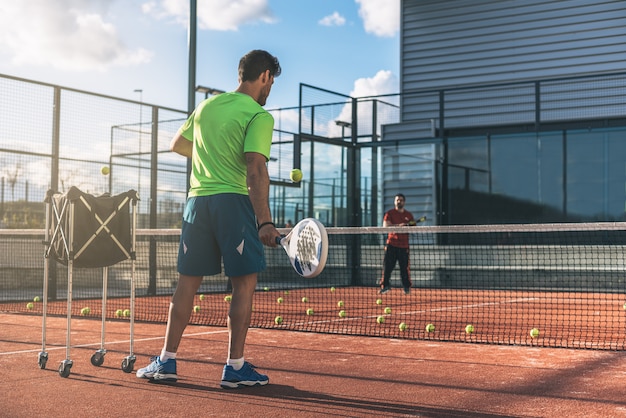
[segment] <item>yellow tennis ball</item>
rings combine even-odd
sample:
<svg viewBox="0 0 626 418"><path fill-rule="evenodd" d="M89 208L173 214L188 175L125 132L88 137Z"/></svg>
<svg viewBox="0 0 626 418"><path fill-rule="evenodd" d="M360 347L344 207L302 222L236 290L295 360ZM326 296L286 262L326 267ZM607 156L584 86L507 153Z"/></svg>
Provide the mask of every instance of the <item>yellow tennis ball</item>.
<svg viewBox="0 0 626 418"><path fill-rule="evenodd" d="M123 310L121 309L117 309L115 313L115 317L119 317L118 318L123 316Z"/></svg>
<svg viewBox="0 0 626 418"><path fill-rule="evenodd" d="M384 316L378 316L376 322L380 324L384 323L385 321L385 320Z"/></svg>
<svg viewBox="0 0 626 418"><path fill-rule="evenodd" d="M224 297L224 301L230 303L232 299L232 296L230 295L228 295Z"/></svg>
<svg viewBox="0 0 626 418"><path fill-rule="evenodd" d="M308 298L307 297L303 297L302 300L303 304L304 303L308 302Z"/></svg>
<svg viewBox="0 0 626 418"><path fill-rule="evenodd" d="M345 310L340 310L338 314L338 316L342 318L346 316L346 314Z"/></svg>
<svg viewBox="0 0 626 418"><path fill-rule="evenodd" d="M110 168L107 166L102 166L101 169L101 174L106 176L106 175L110 174Z"/></svg>
<svg viewBox="0 0 626 418"><path fill-rule="evenodd" d="M382 299L377 299L376 302L377 305L381 305L382 303Z"/></svg>
<svg viewBox="0 0 626 418"><path fill-rule="evenodd" d="M399 325L399 329L400 331L404 331L408 328L407 327L406 323L402 322Z"/></svg>
<svg viewBox="0 0 626 418"><path fill-rule="evenodd" d="M344 302L341 300L337 302L337 306L339 307L343 307L344 306Z"/></svg>
<svg viewBox="0 0 626 418"><path fill-rule="evenodd" d="M199 295L199 298L202 302L205 298L205 295L204 294L200 294L202 295Z"/></svg>
<svg viewBox="0 0 626 418"><path fill-rule="evenodd" d="M274 322L278 325L282 324L283 320L284 319L280 316L276 316Z"/></svg>
<svg viewBox="0 0 626 418"><path fill-rule="evenodd" d="M308 315L312 315L314 314L314 310L311 308L310 308L306 310L306 314Z"/></svg>
<svg viewBox="0 0 626 418"><path fill-rule="evenodd" d="M264 287L263 290L265 291L269 291L269 287Z"/></svg>
<svg viewBox="0 0 626 418"><path fill-rule="evenodd" d="M81 315L85 316L90 314L90 309L89 307L85 307L81 309Z"/></svg>
<svg viewBox="0 0 626 418"><path fill-rule="evenodd" d="M535 338L539 336L540 332L537 328L533 328L530 330L530 334L531 338Z"/></svg>
<svg viewBox="0 0 626 418"><path fill-rule="evenodd" d="M130 311L129 309L125 309L123 312L123 316L125 317L129 317L131 312Z"/></svg>
<svg viewBox="0 0 626 418"><path fill-rule="evenodd" d="M427 324L426 329L425 327L427 333L433 332L435 331L435 327L434 324L430 323L431 324Z"/></svg>
<svg viewBox="0 0 626 418"><path fill-rule="evenodd" d="M392 310L390 307L386 307L384 310L384 313L387 314L391 314Z"/></svg>
<svg viewBox="0 0 626 418"><path fill-rule="evenodd" d="M28 302L30 303L27 303L26 307L28 310L32 310L34 307L34 303L32 302Z"/></svg>
<svg viewBox="0 0 626 418"><path fill-rule="evenodd" d="M335 290L335 287L331 287L330 290L331 292L335 292L336 288Z"/></svg>
<svg viewBox="0 0 626 418"><path fill-rule="evenodd" d="M33 300L35 302L40 302L40 300L41 300L39 296L35 296Z"/></svg>
<svg viewBox="0 0 626 418"><path fill-rule="evenodd" d="M291 181L297 183L301 181L303 177L303 174L301 170L297 168L296 168L292 170L291 169L290 176Z"/></svg>
<svg viewBox="0 0 626 418"><path fill-rule="evenodd" d="M197 313L198 311L199 313L201 309L199 305L195 305L193 309L193 311Z"/></svg>
<svg viewBox="0 0 626 418"><path fill-rule="evenodd" d="M473 325L469 324L465 327L465 332L468 334L472 334L474 331L475 330Z"/></svg>
<svg viewBox="0 0 626 418"><path fill-rule="evenodd" d="M626 310L626 303L623 304L623 309Z"/></svg>
<svg viewBox="0 0 626 418"><path fill-rule="evenodd" d="M279 304L283 303L284 299L282 297L278 297L280 298L277 298L277 303Z"/></svg>

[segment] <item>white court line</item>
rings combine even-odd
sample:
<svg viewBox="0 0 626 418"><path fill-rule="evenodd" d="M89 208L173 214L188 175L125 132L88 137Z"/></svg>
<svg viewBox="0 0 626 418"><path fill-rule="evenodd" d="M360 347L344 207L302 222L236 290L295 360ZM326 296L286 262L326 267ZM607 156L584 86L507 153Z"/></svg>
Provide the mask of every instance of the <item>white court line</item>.
<svg viewBox="0 0 626 418"><path fill-rule="evenodd" d="M8 352L0 352L0 356L7 355L13 355L18 354L39 352L42 350L40 349L33 349L16 351ZM185 334L184 333L183 337L197 336L213 334L217 334L221 333L228 332L227 330L221 330L219 331L210 331L197 333ZM101 342L93 343L76 345L72 345L71 348L83 348L96 346L100 348ZM141 342L157 340L163 340L165 337L150 337L152 338L134 339L134 342ZM130 340L122 340L118 341L106 341L105 345L125 344L130 343ZM66 346L60 347L54 347L50 348L46 347L46 351L65 350Z"/></svg>

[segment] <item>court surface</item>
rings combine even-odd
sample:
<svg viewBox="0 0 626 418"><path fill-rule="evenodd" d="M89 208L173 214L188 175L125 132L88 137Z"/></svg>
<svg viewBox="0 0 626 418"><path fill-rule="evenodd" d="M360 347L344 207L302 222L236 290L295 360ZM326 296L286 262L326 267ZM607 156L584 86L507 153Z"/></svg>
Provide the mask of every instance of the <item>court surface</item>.
<svg viewBox="0 0 626 418"><path fill-rule="evenodd" d="M123 372L120 364L129 351L129 327L126 321L107 321L107 352L103 366L94 367L89 358L100 346L100 320L73 318L71 358L74 362L69 378L60 377L56 368L65 357L66 318L49 316L47 337L48 365L43 371L37 364L37 355L41 348L41 316L25 314L0 314L0 363L4 375L0 383L0 415L4 417L62 416L104 417L154 416L305 417L329 416L344 417L376 416L381 417L467 417L626 416L626 356L621 351L565 349L408 340L389 338L348 336L265 329L250 329L246 357L270 378L269 386L230 390L220 389L219 384L227 346L227 332L223 327L189 326L179 351L178 370L181 379L175 384L154 384ZM159 352L163 342L164 324L137 323L135 327L136 369L147 364L150 356Z"/></svg>

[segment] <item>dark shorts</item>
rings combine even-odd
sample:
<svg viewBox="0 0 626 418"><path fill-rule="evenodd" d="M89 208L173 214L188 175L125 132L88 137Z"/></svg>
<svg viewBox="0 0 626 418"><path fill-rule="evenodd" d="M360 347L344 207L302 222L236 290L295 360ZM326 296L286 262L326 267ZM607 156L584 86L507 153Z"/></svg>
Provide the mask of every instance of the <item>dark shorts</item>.
<svg viewBox="0 0 626 418"><path fill-rule="evenodd" d="M258 237L254 212L248 196L236 194L220 194L211 196L192 197L188 198L183 217L183 222L178 257L178 272L185 275L198 276L206 276L220 274L222 258L226 276L235 277L259 272L265 269L266 265L263 246Z"/></svg>

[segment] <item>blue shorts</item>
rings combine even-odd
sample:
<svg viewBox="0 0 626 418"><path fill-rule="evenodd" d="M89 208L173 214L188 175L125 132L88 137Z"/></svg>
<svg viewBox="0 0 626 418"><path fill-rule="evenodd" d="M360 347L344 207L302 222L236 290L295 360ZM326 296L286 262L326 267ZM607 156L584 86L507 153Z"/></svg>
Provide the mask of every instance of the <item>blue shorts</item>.
<svg viewBox="0 0 626 418"><path fill-rule="evenodd" d="M259 239L254 212L248 196L236 194L218 194L220 195L193 197L188 198L184 213L178 257L178 272L183 275L200 276L209 276L221 273L221 262L223 258L225 274L230 277L235 277L259 272L265 269L266 265L263 246Z"/></svg>

